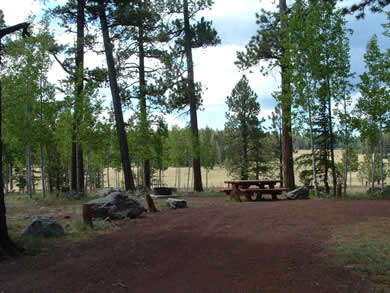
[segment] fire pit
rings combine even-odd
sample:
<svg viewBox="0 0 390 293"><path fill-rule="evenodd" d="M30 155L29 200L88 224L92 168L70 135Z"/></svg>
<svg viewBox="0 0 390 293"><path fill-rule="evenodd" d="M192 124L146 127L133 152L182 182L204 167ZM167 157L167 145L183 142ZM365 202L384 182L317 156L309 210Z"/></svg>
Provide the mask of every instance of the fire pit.
<svg viewBox="0 0 390 293"><path fill-rule="evenodd" d="M173 188L165 187L157 187L153 188L153 194L158 195L171 195L172 193Z"/></svg>

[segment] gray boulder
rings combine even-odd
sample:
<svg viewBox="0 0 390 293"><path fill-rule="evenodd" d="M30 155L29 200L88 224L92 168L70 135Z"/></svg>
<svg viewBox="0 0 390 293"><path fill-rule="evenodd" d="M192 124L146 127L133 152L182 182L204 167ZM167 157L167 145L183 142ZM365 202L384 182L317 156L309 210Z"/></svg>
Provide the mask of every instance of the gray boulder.
<svg viewBox="0 0 390 293"><path fill-rule="evenodd" d="M307 187L301 187L287 193L287 199L294 200L310 199L309 198L309 188Z"/></svg>
<svg viewBox="0 0 390 293"><path fill-rule="evenodd" d="M186 208L187 206L187 202L185 200L172 198L168 198L167 201L167 205L172 209L182 208Z"/></svg>
<svg viewBox="0 0 390 293"><path fill-rule="evenodd" d="M64 230L62 226L57 222L51 219L41 216L32 216L32 220L30 224L25 228L22 234L23 237L34 236L54 237L58 237L64 234Z"/></svg>
<svg viewBox="0 0 390 293"><path fill-rule="evenodd" d="M96 197L104 197L110 194L111 193L116 192L120 192L120 189L119 188L107 187L109 188L104 188L100 190L97 192L96 193Z"/></svg>
<svg viewBox="0 0 390 293"><path fill-rule="evenodd" d="M113 192L106 196L106 197L93 200L88 202L87 204L90 208L92 218L102 218L104 219L108 217L111 219L136 218L146 211L143 205L137 200L128 196L126 192Z"/></svg>

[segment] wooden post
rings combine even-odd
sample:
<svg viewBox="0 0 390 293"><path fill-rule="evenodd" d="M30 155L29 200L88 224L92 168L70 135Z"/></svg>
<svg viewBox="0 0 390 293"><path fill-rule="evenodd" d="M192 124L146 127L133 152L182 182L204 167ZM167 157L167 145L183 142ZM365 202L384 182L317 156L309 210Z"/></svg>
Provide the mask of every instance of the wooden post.
<svg viewBox="0 0 390 293"><path fill-rule="evenodd" d="M87 204L83 204L83 218L84 224L88 225L92 228L93 228L92 213L91 207Z"/></svg>
<svg viewBox="0 0 390 293"><path fill-rule="evenodd" d="M337 189L336 196L339 200L341 197L341 190L342 184L337 184Z"/></svg>
<svg viewBox="0 0 390 293"><path fill-rule="evenodd" d="M156 208L153 200L151 196L149 195L151 194L147 194L146 196L146 200L148 205L149 212L152 213L158 212L157 208Z"/></svg>

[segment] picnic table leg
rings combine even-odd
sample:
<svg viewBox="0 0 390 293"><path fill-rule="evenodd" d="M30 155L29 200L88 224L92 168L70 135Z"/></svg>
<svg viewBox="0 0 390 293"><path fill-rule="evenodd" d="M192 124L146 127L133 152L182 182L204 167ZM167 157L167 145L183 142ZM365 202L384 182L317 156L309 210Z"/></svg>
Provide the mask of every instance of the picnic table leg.
<svg viewBox="0 0 390 293"><path fill-rule="evenodd" d="M258 201L262 199L262 193L261 192L257 192L256 195L256 201Z"/></svg>
<svg viewBox="0 0 390 293"><path fill-rule="evenodd" d="M277 195L278 194L272 194L272 200L278 200Z"/></svg>
<svg viewBox="0 0 390 293"><path fill-rule="evenodd" d="M247 201L252 201L252 197L251 199L252 193L250 192L245 192L245 194Z"/></svg>

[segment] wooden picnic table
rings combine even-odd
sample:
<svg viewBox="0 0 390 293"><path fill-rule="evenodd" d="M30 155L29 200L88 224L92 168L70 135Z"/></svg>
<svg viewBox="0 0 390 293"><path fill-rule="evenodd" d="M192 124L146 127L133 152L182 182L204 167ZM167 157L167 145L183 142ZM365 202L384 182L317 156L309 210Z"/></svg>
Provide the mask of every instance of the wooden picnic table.
<svg viewBox="0 0 390 293"><path fill-rule="evenodd" d="M251 201L253 194L256 194L256 200L260 200L263 194L271 194L273 200L276 200L278 194L282 194L283 191L287 191L287 188L276 188L275 185L281 182L280 180L268 179L264 179L260 180L227 180L223 182L228 184L228 188L221 189L221 191L226 193L231 196L233 196L237 201L241 201L240 196L244 195L248 201Z"/></svg>

